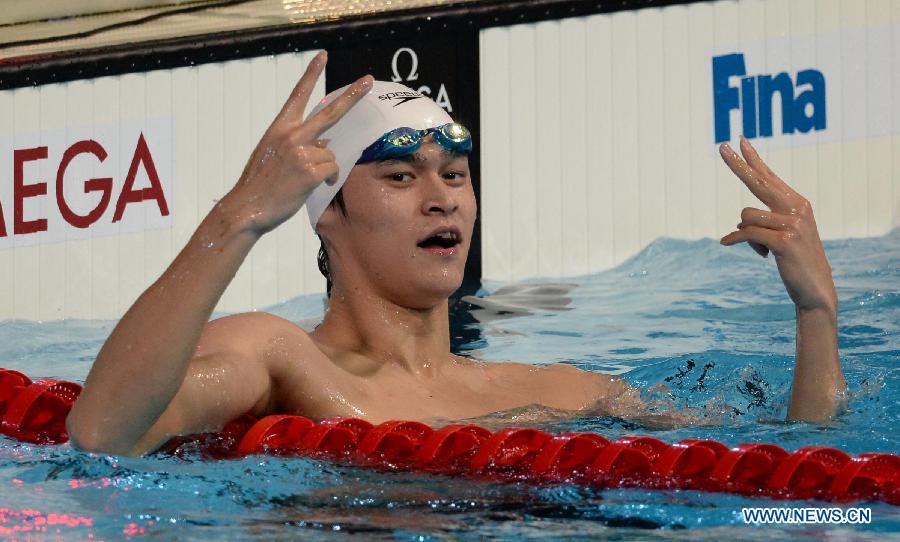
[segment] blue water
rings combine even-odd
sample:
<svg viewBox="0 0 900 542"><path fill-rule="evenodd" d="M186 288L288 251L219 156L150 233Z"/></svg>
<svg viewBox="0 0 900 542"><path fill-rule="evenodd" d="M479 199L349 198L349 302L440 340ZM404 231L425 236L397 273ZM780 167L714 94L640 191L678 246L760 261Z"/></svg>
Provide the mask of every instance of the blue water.
<svg viewBox="0 0 900 542"><path fill-rule="evenodd" d="M793 311L772 261L761 259L747 247L725 249L712 240L691 241L659 240L616 269L593 275L562 280L536 280L517 285L485 283L481 296L456 315L454 342L462 353L487 360L514 360L532 363L558 362L618 374L645 390L658 409L689 408L719 421L716 426L657 431L612 418L586 418L538 424L548 431L593 430L612 438L628 434L649 434L668 441L691 437L713 438L730 445L748 441L769 441L791 450L809 444L829 445L849 452L900 452L900 412L900 229L883 237L826 242L840 298L840 349L850 392L849 409L830 425L784 423L795 343ZM840 539L884 540L900 533L900 509L877 503L862 503L873 510L871 525L779 527L742 525L740 510L742 506L786 506L784 502L696 492L588 489L565 485L544 487L484 482L407 473L384 473L301 459L253 457L229 461L186 461L172 457L124 458L80 453L67 446L31 446L0 438L0 537L66 540L144 538L195 540L277 540L345 538L406 540L547 539L707 540ZM53 323L0 322L0 365L31 375L81 381L114 322L70 321ZM307 327L321 317L321 298L309 295L270 309ZM824 506L814 502L791 502L791 506Z"/></svg>

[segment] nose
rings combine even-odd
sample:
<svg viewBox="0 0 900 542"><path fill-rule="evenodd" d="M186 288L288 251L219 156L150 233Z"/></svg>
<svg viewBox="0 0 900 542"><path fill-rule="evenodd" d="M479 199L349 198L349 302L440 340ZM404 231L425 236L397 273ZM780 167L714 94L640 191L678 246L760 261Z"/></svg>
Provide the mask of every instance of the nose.
<svg viewBox="0 0 900 542"><path fill-rule="evenodd" d="M422 214L429 215L437 214L442 215L449 215L455 212L459 206L454 193L453 187L449 186L439 174L434 173L428 176L428 183L423 183L427 188L422 204Z"/></svg>

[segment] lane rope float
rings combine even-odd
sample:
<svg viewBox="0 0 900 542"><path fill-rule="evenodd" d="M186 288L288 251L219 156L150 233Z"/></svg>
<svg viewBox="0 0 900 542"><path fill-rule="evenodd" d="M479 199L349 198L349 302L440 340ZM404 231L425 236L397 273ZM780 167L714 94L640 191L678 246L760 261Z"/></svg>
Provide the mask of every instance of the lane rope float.
<svg viewBox="0 0 900 542"><path fill-rule="evenodd" d="M420 471L433 474L540 483L571 483L594 487L634 487L652 489L680 489L723 492L780 499L815 499L838 502L881 501L900 506L900 455L870 452L851 456L835 448L810 446L790 452L774 444L746 443L730 448L714 440L686 439L672 445L650 436L630 436L611 441L595 433L550 434L534 428L506 428L493 432L474 424L455 424L436 429L415 421L391 421L376 425L357 418L331 418L318 423L298 415L271 415L258 420L248 416L232 421L219 433L174 438L161 451L181 455L187 450L199 450L206 459L231 459L253 454L309 457L380 469ZM61 444L68 441L64 420L82 389L78 383L48 379L33 382L19 371L0 369L0 433L16 440L38 444Z"/></svg>

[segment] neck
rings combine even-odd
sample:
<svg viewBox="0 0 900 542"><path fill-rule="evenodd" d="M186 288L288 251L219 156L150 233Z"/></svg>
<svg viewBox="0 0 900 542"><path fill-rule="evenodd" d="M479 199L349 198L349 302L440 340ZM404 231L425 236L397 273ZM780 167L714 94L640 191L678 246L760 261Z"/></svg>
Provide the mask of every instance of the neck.
<svg viewBox="0 0 900 542"><path fill-rule="evenodd" d="M435 376L451 358L449 334L448 303L446 299L429 309L413 309L396 304L362 289L345 290L334 288L329 301L329 308L322 323L311 335L317 342L333 350L339 355L345 354L361 356L366 359L365 364L375 363L374 367L357 369L367 372L391 365L415 374L427 377Z"/></svg>

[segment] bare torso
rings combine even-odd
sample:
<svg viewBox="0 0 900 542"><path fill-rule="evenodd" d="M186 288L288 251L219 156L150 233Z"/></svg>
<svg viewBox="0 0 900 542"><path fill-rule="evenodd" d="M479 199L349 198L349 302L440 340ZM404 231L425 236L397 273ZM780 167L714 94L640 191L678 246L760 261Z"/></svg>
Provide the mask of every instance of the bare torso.
<svg viewBox="0 0 900 542"><path fill-rule="evenodd" d="M323 324L311 334L286 320L262 313L234 315L208 323L209 316L254 245L306 205L308 196L324 183L336 183L341 168L324 135L375 87L371 76L364 76L306 121L300 118L324 68L327 54L319 52L258 144L238 182L211 210L167 270L133 303L104 344L66 421L70 442L83 450L134 455L145 454L173 435L215 430L243 414L297 413L311 417L358 416L376 422L397 418L431 421L471 418L533 405L575 413L603 413L632 418L644 413L638 392L619 379L562 365L538 367L512 363L481 363L449 354L447 301L461 283L478 213L467 156L444 148L430 135L421 141L415 155L355 164L340 187L343 204L328 207L312 222L326 249L333 288L331 305ZM809 421L830 420L844 400L846 390L837 349L837 301L831 270L818 235L810 203L775 175L746 140L741 140L742 158L725 144L719 150L728 166L769 210L744 208L738 228L721 239L725 245L748 242L762 255L773 253L788 294L797 307L797 358L788 417Z"/></svg>
<svg viewBox="0 0 900 542"><path fill-rule="evenodd" d="M583 371L565 365L535 366L518 363L481 362L448 353L444 359L425 364L422 370L412 371L392 362L334 348L319 340L315 331L308 333L294 324L270 315L251 313L229 317L212 323L198 349L199 354L213 347L210 343L226 336L228 341L249 341L261 345L262 358L271 377L271 394L255 408L253 414L294 413L317 419L339 416L360 417L374 423L395 419L410 419L433 423L479 417L496 412L534 406L577 413L593 408L605 397L623 392L624 385L609 376ZM193 378L203 380L202 369L197 369Z"/></svg>

